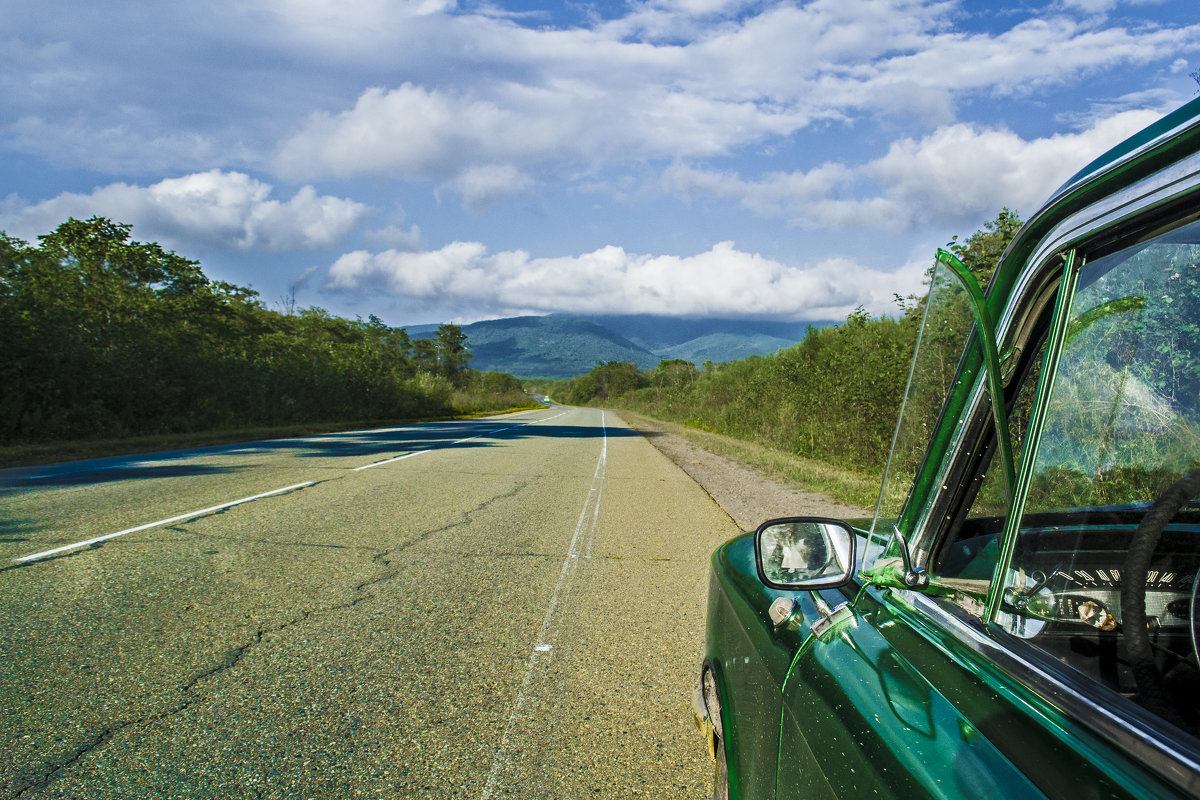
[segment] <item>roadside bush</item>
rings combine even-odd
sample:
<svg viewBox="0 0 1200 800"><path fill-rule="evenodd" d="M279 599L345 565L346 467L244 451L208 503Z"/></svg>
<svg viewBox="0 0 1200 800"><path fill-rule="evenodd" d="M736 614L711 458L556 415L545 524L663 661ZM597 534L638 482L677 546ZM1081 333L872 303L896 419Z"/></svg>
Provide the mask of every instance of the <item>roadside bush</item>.
<svg viewBox="0 0 1200 800"><path fill-rule="evenodd" d="M535 403L523 389L520 381L513 376L505 373L475 371L470 374L461 387L452 394L451 403L458 414L474 414L492 411L535 406Z"/></svg>
<svg viewBox="0 0 1200 800"><path fill-rule="evenodd" d="M405 388L418 398L423 408L430 409L435 409L447 414L452 412L451 398L454 393L455 389L450 380L443 376L422 372L405 382Z"/></svg>

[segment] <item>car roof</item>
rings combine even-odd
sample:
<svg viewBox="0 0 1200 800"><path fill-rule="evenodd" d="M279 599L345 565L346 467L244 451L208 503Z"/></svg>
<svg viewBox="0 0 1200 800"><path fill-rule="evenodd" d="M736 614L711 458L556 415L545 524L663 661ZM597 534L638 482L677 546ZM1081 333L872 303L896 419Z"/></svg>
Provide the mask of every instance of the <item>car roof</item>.
<svg viewBox="0 0 1200 800"><path fill-rule="evenodd" d="M1101 176L1113 168L1135 157L1140 153L1153 148L1156 143L1171 139L1186 129L1200 125L1200 98L1196 98L1102 154L1080 170L1055 191L1045 205L1049 206L1074 189Z"/></svg>

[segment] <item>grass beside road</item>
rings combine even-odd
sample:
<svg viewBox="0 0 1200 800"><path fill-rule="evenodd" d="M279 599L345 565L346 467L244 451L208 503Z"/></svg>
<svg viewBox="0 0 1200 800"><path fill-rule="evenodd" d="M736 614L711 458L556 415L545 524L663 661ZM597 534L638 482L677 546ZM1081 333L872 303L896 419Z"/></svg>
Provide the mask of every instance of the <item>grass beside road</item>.
<svg viewBox="0 0 1200 800"><path fill-rule="evenodd" d="M634 429L641 431L661 431L681 436L711 452L723 455L757 469L771 477L802 486L809 490L826 494L837 500L869 509L874 508L879 490L881 476L850 470L839 466L797 456L783 451L700 428L669 422L621 409L619 413Z"/></svg>
<svg viewBox="0 0 1200 800"><path fill-rule="evenodd" d="M437 418L423 419L348 421L180 433L124 438L81 440L0 446L0 468L35 465L113 456L126 455L273 439L283 439L351 430L454 419L467 419L518 412L544 406L527 406Z"/></svg>

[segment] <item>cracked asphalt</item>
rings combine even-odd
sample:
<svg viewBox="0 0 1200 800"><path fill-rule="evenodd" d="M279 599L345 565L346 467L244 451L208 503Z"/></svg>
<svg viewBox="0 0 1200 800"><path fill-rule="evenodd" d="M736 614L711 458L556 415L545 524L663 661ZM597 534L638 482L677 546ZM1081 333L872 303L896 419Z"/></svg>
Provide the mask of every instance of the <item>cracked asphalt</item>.
<svg viewBox="0 0 1200 800"><path fill-rule="evenodd" d="M403 427L0 472L0 798L232 797L697 798L705 795L710 766L690 722L689 701L702 644L708 556L739 528L696 483L611 412L556 407L499 418ZM309 485L25 562L16 559L308 481Z"/></svg>

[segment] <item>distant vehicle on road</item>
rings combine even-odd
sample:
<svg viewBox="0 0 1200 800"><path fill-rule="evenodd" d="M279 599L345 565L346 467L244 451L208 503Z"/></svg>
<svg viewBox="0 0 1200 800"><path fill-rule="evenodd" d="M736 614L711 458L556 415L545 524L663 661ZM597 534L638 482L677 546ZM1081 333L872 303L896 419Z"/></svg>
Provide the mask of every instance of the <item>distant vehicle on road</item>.
<svg viewBox="0 0 1200 800"><path fill-rule="evenodd" d="M1012 240L985 292L954 254L939 250L908 387L874 518L852 522L811 518L776 519L721 546L712 557L706 648L694 711L715 763L715 798L1176 798L1200 796L1200 430L1200 105L1197 99L1113 149L1068 181Z"/></svg>

